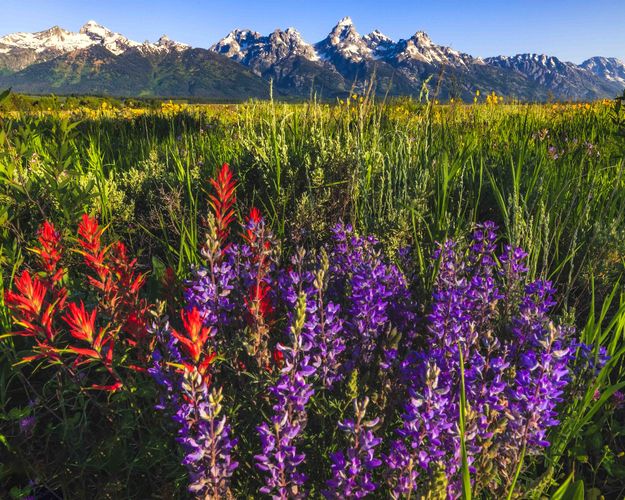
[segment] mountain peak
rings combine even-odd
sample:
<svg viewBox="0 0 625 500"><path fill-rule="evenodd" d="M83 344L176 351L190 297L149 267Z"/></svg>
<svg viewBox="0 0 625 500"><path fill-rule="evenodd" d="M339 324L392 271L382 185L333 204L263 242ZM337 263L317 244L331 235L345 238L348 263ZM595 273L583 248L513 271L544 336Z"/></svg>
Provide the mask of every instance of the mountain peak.
<svg viewBox="0 0 625 500"><path fill-rule="evenodd" d="M427 33L423 31L418 31L413 35L412 39L416 42L422 45L429 45L433 44L431 39Z"/></svg>
<svg viewBox="0 0 625 500"><path fill-rule="evenodd" d="M377 29L375 29L370 33L369 33L366 37L374 39L390 41L392 41L392 39Z"/></svg>
<svg viewBox="0 0 625 500"><path fill-rule="evenodd" d="M319 59L313 47L302 39L301 35L293 26L284 30L277 28L267 36L248 30L233 30L209 49L213 51L219 53L246 65L257 75L261 75L275 64L290 58L301 57L310 61L315 61Z"/></svg>
<svg viewBox="0 0 625 500"><path fill-rule="evenodd" d="M395 43L392 39L380 31L376 29L363 37L363 39L369 48L373 51L374 57L378 58L383 58L393 50Z"/></svg>
<svg viewBox="0 0 625 500"><path fill-rule="evenodd" d="M114 54L118 55L124 52L129 48L139 46L137 42L132 41L120 34L112 31L93 20L90 20L82 26L79 32L79 34L84 36L93 41L93 43L101 45Z"/></svg>
<svg viewBox="0 0 625 500"><path fill-rule="evenodd" d="M160 49L181 51L189 48L190 46L186 44L172 40L167 34L163 34L154 45Z"/></svg>
<svg viewBox="0 0 625 500"><path fill-rule="evenodd" d="M348 16L340 20L334 27L330 33L330 37L336 40L340 40L351 39L353 40L361 38L356 30L351 18Z"/></svg>
<svg viewBox="0 0 625 500"><path fill-rule="evenodd" d="M353 22L350 16L346 16L339 20L339 21L335 27L339 27L352 26L353 24Z"/></svg>
<svg viewBox="0 0 625 500"><path fill-rule="evenodd" d="M580 66L597 76L606 80L625 86L625 63L617 58L611 57L607 57L595 56L582 62Z"/></svg>
<svg viewBox="0 0 625 500"><path fill-rule="evenodd" d="M316 44L315 47L323 59L331 59L337 56L343 59L353 62L358 62L372 57L372 50L368 45L367 40L360 35L356 30L350 17L345 17L335 26L324 40Z"/></svg>
<svg viewBox="0 0 625 500"><path fill-rule="evenodd" d="M57 25L54 26L40 33L43 34L50 36L55 35L57 36L67 31Z"/></svg>
<svg viewBox="0 0 625 500"><path fill-rule="evenodd" d="M89 20L82 26L79 32L83 34L91 34L103 36L112 32L107 28L93 20Z"/></svg>
<svg viewBox="0 0 625 500"><path fill-rule="evenodd" d="M376 47L380 45L391 45L395 42L392 39L377 29L364 36L363 38L367 43L372 48Z"/></svg>

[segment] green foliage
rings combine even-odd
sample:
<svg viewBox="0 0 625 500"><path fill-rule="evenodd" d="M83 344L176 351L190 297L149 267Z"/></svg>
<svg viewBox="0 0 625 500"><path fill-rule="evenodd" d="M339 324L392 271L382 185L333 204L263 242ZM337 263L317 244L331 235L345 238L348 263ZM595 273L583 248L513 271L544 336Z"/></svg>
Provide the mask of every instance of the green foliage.
<svg viewBox="0 0 625 500"><path fill-rule="evenodd" d="M137 254L144 269L154 269L153 288L169 266L182 278L199 256L207 196L206 181L223 162L231 163L240 181L236 192L243 205L262 208L283 245L321 244L338 218L354 224L361 232L377 234L390 255L410 244L413 272L428 291L434 271L428 263L435 241L464 234L474 222L490 219L501 225L510 243L526 248L532 276L553 279L562 298L559 311L575 320L583 341L594 346L593 356L604 346L611 358L584 393L570 403L543 463L537 460L531 478L519 476L519 483L533 485L534 497L549 494L558 499L592 497L588 485L597 486L603 495L622 495L625 482L625 420L612 401L614 393L624 388L625 297L620 279L625 263L625 147L622 105L594 104L588 109L570 105L436 105L407 99L377 103L366 95L333 106L314 101L297 105L275 102L251 102L236 106L192 106L175 113L162 112L160 102L105 100L112 110L142 109L151 111L128 118L109 114L89 115L102 107L102 100L88 97L26 97L2 92L0 104L0 335L11 328L2 300L35 235L35 228L46 218L67 234L84 210L96 215ZM163 440L169 433L152 410L154 394L150 390L105 401L49 379L40 395L32 392L35 381L12 367L21 346L0 339L0 457L9 450L19 459L0 466L0 496L19 498L28 495L28 478L50 478L45 488L67 498L79 498L92 491L101 491L101 498L147 497L151 491L172 498L184 477L173 442ZM49 419L36 423L48 438L35 443L18 434L18 421L26 415L32 398L49 407ZM319 431L332 444L333 423L343 417L347 403L319 400L329 425ZM429 498L443 498L446 485L443 473L434 480ZM355 372L349 383L350 397L357 397L364 384ZM470 496L469 466L465 462L465 498ZM86 111L79 121L67 112L76 106ZM32 376L40 383L48 374L37 369Z"/></svg>

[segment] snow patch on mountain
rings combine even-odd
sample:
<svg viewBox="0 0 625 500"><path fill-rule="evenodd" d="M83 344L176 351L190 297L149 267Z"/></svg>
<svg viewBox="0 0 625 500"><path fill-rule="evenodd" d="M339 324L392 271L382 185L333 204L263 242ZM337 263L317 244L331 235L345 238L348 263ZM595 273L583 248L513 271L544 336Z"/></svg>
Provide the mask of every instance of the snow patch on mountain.
<svg viewBox="0 0 625 500"><path fill-rule="evenodd" d="M296 29L290 27L285 30L276 29L270 34L265 36L250 30L234 30L210 48L212 50L244 64L252 69L256 74L261 74L277 63L292 58L301 57L310 61L319 61L319 56L312 46L304 41L301 35Z"/></svg>
<svg viewBox="0 0 625 500"><path fill-rule="evenodd" d="M22 51L29 51L38 54L44 54L59 55L99 45L105 48L115 55L119 55L132 48L140 47L158 51L171 50L183 50L190 47L188 45L173 41L165 36L155 43L147 42L142 44L132 40L101 25L95 21L91 20L82 26L78 32L72 32L56 26L46 30L34 33L15 33L0 37L0 53L7 54ZM48 57L42 57L43 61Z"/></svg>
<svg viewBox="0 0 625 500"><path fill-rule="evenodd" d="M610 58L597 56L582 62L580 66L590 71L597 76L619 84L625 86L625 63L617 58Z"/></svg>
<svg viewBox="0 0 625 500"><path fill-rule="evenodd" d="M435 44L428 35L428 34L422 31L418 31L413 36L406 40L402 39L397 43L393 52L392 56L398 63L414 61L435 65L445 65L467 69L472 64L485 64L482 60L460 52L450 47Z"/></svg>
<svg viewBox="0 0 625 500"><path fill-rule="evenodd" d="M346 17L341 19L324 40L316 44L315 48L322 59L327 60L331 60L337 57L345 59L351 62L359 62L373 57L374 52L367 42L356 30L350 17Z"/></svg>
<svg viewBox="0 0 625 500"><path fill-rule="evenodd" d="M7 53L15 49L31 50L40 53L49 50L53 50L61 52L66 52L88 47L93 44L93 39L82 33L73 33L57 26L50 28L50 29L34 33L29 33L21 32L7 35L0 38L0 52Z"/></svg>
<svg viewBox="0 0 625 500"><path fill-rule="evenodd" d="M371 50L372 53L375 58L382 59L386 57L392 51L395 46L395 42L389 37L376 29L372 32L364 36L363 39L366 44Z"/></svg>

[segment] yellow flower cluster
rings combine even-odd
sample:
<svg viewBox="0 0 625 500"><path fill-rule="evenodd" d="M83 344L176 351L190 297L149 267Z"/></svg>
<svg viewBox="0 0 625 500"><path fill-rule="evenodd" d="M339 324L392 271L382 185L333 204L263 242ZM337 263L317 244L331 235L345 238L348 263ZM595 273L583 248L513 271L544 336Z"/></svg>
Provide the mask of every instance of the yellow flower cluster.
<svg viewBox="0 0 625 500"><path fill-rule="evenodd" d="M52 107L34 107L25 111L13 110L0 111L0 118L18 120L27 117L43 118L50 117L72 121L125 120L130 121L143 117L150 117L154 116L172 118L182 114L194 119L209 120L217 119L221 123L231 124L236 123L244 116L260 108L274 106L295 111L302 105L298 104L259 102L255 101L242 104L192 104L169 101L159 103L155 106L150 104L133 101L128 103L104 101L95 102L90 105L62 102ZM441 102L437 99L430 101L434 106L434 113L427 118L423 104L409 99L400 99L382 104L370 102L365 96L353 94L335 104L319 103L315 109L330 116L338 117L347 115L357 117L365 116L370 110L384 110L385 117L415 124L431 117L436 119L452 115L455 120L465 117L475 118L476 107L465 105L460 97L451 98L446 102ZM545 113L558 114L585 112L594 113L609 109L614 106L614 101L607 99L590 103L569 103L527 104L500 96L493 91L480 99L480 90L474 92L473 103L488 105L483 109L506 102L506 109L512 112L519 112L530 106L535 106Z"/></svg>
<svg viewBox="0 0 625 500"><path fill-rule="evenodd" d="M486 96L486 103L490 105L495 105L499 103L503 103L504 99L504 97L502 96L498 96L493 90L491 93Z"/></svg>
<svg viewBox="0 0 625 500"><path fill-rule="evenodd" d="M345 100L341 99L338 101L340 105L344 105L348 106L352 104L362 104L364 101L364 97L358 95L354 93L355 94L349 95L347 96Z"/></svg>
<svg viewBox="0 0 625 500"><path fill-rule="evenodd" d="M83 105L78 105L65 107L62 105L56 108L32 109L23 111L17 110L0 111L0 117L16 120L26 117L44 118L51 117L73 121L80 120L100 120L104 119L119 120L132 120L143 116L164 115L170 118L184 112L197 118L202 117L209 118L218 116L220 120L237 121L238 110L246 105L198 104L189 105L185 103L163 102L159 108L139 107L132 105L112 105L105 101L96 107Z"/></svg>
<svg viewBox="0 0 625 500"><path fill-rule="evenodd" d="M188 111L189 105L185 103L175 103L171 101L161 103L161 112L166 115L175 115L184 112Z"/></svg>

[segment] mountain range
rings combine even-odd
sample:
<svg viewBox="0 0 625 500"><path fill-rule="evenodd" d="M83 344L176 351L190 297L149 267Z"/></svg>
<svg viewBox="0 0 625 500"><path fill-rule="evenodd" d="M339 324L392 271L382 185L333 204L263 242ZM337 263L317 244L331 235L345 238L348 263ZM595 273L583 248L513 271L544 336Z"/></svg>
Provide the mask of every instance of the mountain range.
<svg viewBox="0 0 625 500"><path fill-rule="evenodd" d="M340 20L324 39L314 44L307 43L296 29L276 30L266 36L251 30L235 29L210 48L198 48L162 37L156 42L136 42L93 21L88 22L76 33L56 26L38 33L15 33L0 37L0 88L9 87L23 93L90 94L129 97L157 97L237 100L268 97L272 81L274 95L281 98L306 98L314 93L323 98L337 98L354 91L363 92L371 88L379 95L419 95L425 82L431 94L443 99L451 97L471 99L476 90L532 101L559 100L590 100L618 95L625 89L625 63L615 58L593 57L578 65L549 55L527 54L481 58L433 42L425 32L419 31L409 38L395 41L377 30L365 35L358 33L350 17Z"/></svg>

